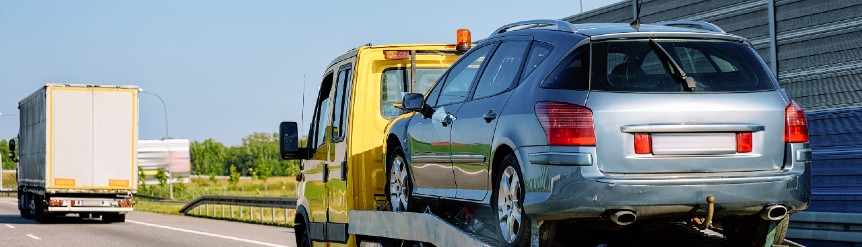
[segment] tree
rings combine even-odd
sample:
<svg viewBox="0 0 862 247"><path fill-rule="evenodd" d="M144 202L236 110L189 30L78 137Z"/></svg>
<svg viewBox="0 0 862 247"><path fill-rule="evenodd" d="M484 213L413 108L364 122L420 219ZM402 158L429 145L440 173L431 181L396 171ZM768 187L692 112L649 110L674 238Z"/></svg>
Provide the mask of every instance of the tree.
<svg viewBox="0 0 862 247"><path fill-rule="evenodd" d="M214 181L216 175L225 175L226 171L226 159L228 155L228 149L223 144L212 139L207 139L202 142L195 141L190 144L190 149L191 161L193 165L193 170L197 175L205 174L210 175L210 179Z"/></svg>
<svg viewBox="0 0 862 247"><path fill-rule="evenodd" d="M238 184L241 174L238 171L235 165L230 165L229 172L229 184L232 186L236 186L236 184Z"/></svg>
<svg viewBox="0 0 862 247"><path fill-rule="evenodd" d="M159 183L159 186L163 188L167 185L167 183L168 177L166 173L163 169L159 168L155 176Z"/></svg>

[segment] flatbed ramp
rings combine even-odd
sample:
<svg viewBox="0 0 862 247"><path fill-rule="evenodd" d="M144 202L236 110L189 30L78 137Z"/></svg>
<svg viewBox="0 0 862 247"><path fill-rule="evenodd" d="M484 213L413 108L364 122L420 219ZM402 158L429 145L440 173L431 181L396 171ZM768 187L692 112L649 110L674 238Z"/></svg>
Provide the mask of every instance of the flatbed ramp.
<svg viewBox="0 0 862 247"><path fill-rule="evenodd" d="M396 212L357 210L352 210L349 214L349 220L348 233L356 235L371 236L428 243L438 246L486 247L491 246L480 239L476 236L471 235L437 216L429 213Z"/></svg>

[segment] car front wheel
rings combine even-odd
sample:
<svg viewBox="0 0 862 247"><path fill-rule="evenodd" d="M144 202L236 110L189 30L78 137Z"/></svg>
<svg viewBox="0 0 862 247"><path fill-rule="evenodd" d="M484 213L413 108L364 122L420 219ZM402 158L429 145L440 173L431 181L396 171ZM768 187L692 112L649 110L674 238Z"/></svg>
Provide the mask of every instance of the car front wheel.
<svg viewBox="0 0 862 247"><path fill-rule="evenodd" d="M392 150L387 167L388 170L387 177L388 184L385 188L392 211L401 212L409 211L411 208L411 202L412 186L408 169L408 165L405 160L402 148L398 147Z"/></svg>

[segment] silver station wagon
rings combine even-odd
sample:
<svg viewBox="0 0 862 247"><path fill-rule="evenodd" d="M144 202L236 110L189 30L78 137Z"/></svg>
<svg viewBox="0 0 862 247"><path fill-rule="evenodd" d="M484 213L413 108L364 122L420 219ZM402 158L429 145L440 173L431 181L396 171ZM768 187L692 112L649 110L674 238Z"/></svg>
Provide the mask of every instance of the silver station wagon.
<svg viewBox="0 0 862 247"><path fill-rule="evenodd" d="M787 215L807 208L810 196L810 173L807 123L802 109L781 89L775 77L746 39L726 33L711 23L690 21L668 22L635 26L624 24L573 24L556 20L537 20L508 24L481 41L454 63L426 94L406 94L401 106L410 112L389 125L386 139L387 179L386 192L393 210L400 211L424 209L426 199L486 205L496 217L495 232L501 245L518 246L529 244L531 231L541 230L545 239L573 242L593 230L622 230L639 225L643 228L660 228L665 222L681 222L723 233L734 246L761 246L768 241L780 243L787 228Z"/></svg>

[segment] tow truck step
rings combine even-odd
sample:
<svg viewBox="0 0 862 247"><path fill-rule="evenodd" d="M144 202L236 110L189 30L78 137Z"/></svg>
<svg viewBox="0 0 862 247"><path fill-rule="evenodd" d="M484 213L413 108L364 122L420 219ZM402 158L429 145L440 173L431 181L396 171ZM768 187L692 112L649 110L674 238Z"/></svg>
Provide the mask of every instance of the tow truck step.
<svg viewBox="0 0 862 247"><path fill-rule="evenodd" d="M435 215L427 213L395 212L379 211L353 210L349 212L349 220L348 233L356 235L379 237L428 243L438 246L488 247L492 245L466 232Z"/></svg>

